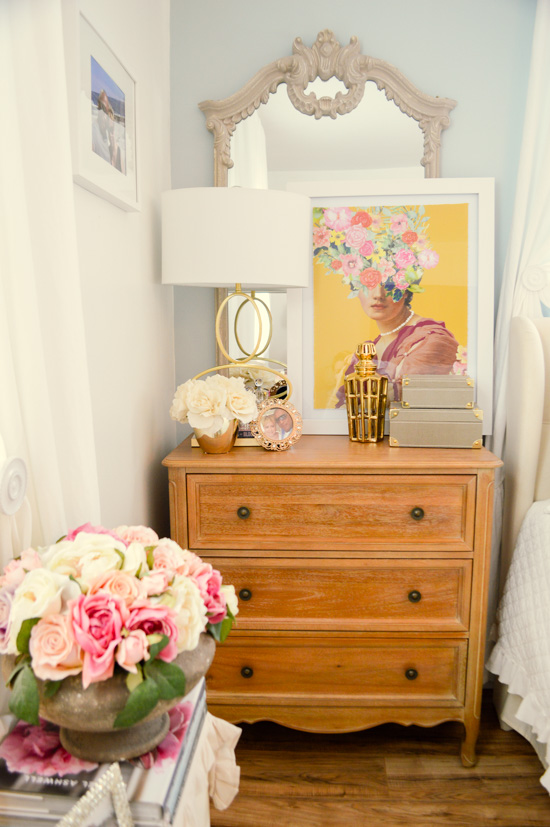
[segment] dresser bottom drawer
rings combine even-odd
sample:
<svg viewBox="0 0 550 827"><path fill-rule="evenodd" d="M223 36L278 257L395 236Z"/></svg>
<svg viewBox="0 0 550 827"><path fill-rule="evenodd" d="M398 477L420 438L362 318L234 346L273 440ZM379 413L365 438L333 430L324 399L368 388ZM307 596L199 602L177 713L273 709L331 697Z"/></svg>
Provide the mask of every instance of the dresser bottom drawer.
<svg viewBox="0 0 550 827"><path fill-rule="evenodd" d="M338 634L316 635L308 634L262 637L234 631L224 644L217 647L215 658L207 677L208 698L211 703L249 704L269 702L273 704L303 704L305 699L330 706L352 701L359 704L408 705L438 703L463 704L464 698L467 641L443 639L372 638Z"/></svg>

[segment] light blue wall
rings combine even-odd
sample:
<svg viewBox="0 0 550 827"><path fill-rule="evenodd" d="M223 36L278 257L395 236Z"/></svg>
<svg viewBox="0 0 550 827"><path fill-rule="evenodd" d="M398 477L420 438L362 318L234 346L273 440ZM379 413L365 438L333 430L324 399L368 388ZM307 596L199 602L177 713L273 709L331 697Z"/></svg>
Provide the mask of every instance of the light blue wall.
<svg viewBox="0 0 550 827"><path fill-rule="evenodd" d="M213 184L213 138L197 105L201 100L223 98L237 91L261 66L291 53L293 39L298 36L310 47L321 29L330 28L343 46L354 35L358 37L362 52L393 63L422 91L455 99L459 103L451 113L451 127L442 134L442 177L494 177L496 182L496 290L498 294L510 230L528 78L536 0L397 0L387 3L373 0L172 0L171 25L171 114L172 188ZM176 379L180 383L197 371L214 365L213 324L214 307L213 292L197 288L175 288Z"/></svg>

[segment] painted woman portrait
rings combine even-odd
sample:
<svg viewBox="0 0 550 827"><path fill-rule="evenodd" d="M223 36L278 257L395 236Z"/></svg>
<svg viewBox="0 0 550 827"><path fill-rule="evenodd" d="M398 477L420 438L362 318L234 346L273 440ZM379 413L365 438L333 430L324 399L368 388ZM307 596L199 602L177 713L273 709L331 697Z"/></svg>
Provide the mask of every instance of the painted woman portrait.
<svg viewBox="0 0 550 827"><path fill-rule="evenodd" d="M327 279L348 289L347 298L353 299L355 319L359 305L363 321L355 334L355 339L347 354L343 354L331 364L332 391L326 404L317 407L342 407L345 403L344 376L353 372L356 363L355 348L360 341L373 341L377 352L379 373L388 377L390 398L399 399L402 376L409 374L447 374L465 372L465 366L459 359L465 350L444 321L424 314L415 306L426 289L421 282L426 273L435 271L439 264L440 254L432 247L428 233L429 221L424 206L408 207L401 206L360 208L348 207L315 208L314 213L314 261L321 285Z"/></svg>

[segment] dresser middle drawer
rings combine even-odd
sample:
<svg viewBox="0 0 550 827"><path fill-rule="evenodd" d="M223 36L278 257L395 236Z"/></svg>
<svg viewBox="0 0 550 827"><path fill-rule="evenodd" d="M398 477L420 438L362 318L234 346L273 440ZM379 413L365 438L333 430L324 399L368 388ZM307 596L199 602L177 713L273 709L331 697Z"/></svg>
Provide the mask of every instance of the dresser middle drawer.
<svg viewBox="0 0 550 827"><path fill-rule="evenodd" d="M427 550L473 550L476 479L473 475L336 475L190 474L187 478L189 549L278 549Z"/></svg>
<svg viewBox="0 0 550 827"><path fill-rule="evenodd" d="M244 560L226 559L214 561L222 573L224 582L234 584L239 600L238 629L251 629L405 631L467 631L469 624L472 566L472 560L451 560L441 559L392 561L388 559L346 560L309 560L306 568L303 561L292 559L262 559Z"/></svg>

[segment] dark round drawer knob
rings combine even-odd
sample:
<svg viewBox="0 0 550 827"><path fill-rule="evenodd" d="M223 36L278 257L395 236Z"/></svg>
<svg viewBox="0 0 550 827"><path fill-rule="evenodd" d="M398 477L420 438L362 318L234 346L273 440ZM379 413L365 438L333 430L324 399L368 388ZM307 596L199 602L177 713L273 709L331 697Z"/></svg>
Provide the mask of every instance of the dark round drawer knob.
<svg viewBox="0 0 550 827"><path fill-rule="evenodd" d="M409 680L415 680L418 676L418 672L415 668L410 668L405 671L405 677Z"/></svg>
<svg viewBox="0 0 550 827"><path fill-rule="evenodd" d="M243 678L251 678L253 675L253 670L250 666L246 666L241 669L241 674Z"/></svg>
<svg viewBox="0 0 550 827"><path fill-rule="evenodd" d="M420 507L415 507L411 510L410 514L412 518L413 519L419 521L419 520L424 519L423 518L425 514L424 510Z"/></svg>
<svg viewBox="0 0 550 827"><path fill-rule="evenodd" d="M408 595L408 597L409 601L413 603L417 603L421 600L422 596L420 592L416 590L412 590Z"/></svg>
<svg viewBox="0 0 550 827"><path fill-rule="evenodd" d="M239 591L239 598L244 601L249 601L252 597L252 591L246 588L244 588Z"/></svg>
<svg viewBox="0 0 550 827"><path fill-rule="evenodd" d="M242 506L237 509L237 514L240 519L247 519L250 515L250 510L247 506Z"/></svg>

